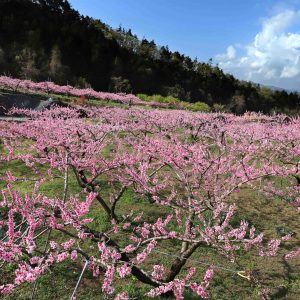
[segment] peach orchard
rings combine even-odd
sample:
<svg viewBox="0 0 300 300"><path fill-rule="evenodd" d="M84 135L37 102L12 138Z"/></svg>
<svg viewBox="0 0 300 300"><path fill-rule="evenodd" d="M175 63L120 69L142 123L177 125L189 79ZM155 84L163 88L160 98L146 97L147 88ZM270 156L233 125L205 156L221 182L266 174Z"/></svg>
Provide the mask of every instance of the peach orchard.
<svg viewBox="0 0 300 300"><path fill-rule="evenodd" d="M36 281L58 264L65 262L72 264L82 261L83 268L71 298L75 300L77 289L85 271L90 270L95 278L101 278L100 292L119 300L130 298L128 292L116 292L117 285L133 278L148 287L147 296L153 298L163 295L183 299L185 291L189 290L202 298L210 298L210 285L218 269L208 261L206 271L199 270L197 264L187 268L187 262L203 247L210 247L233 263L238 251L245 251L262 256L275 256L281 244L294 237L289 234L269 240L245 220L240 219L237 226L231 222L236 215L236 207L232 196L244 187L255 190L271 200L278 198L299 211L300 165L300 119L273 118L261 115L238 116L222 114L204 114L179 111L84 107L86 118L81 118L78 108L55 108L41 112L14 109L11 113L23 113L29 118L24 122L0 122L0 134L2 149L0 159L2 165L16 161L21 162L31 170L26 177L20 178L9 168L0 180L6 183L0 195L0 265L13 265L15 269L13 279L0 286L0 295L11 293L22 284ZM50 182L61 177L61 197L50 198L39 190L45 182ZM97 206L105 213L110 225L104 230L95 230L90 212ZM124 210L123 196L128 191L139 200L139 205L131 206L130 210ZM161 216L155 219L135 208L142 207L144 202L161 212ZM19 192L15 185L22 180L34 181L34 189L26 194ZM298 248L286 253L285 259L292 259L300 253ZM73 193L70 187L70 178L74 178L80 192ZM171 258L171 263L163 263L162 245ZM283 186L277 184L276 178L284 179L287 183ZM267 292L261 289L261 299L267 299ZM148 259L153 253L158 263Z"/></svg>

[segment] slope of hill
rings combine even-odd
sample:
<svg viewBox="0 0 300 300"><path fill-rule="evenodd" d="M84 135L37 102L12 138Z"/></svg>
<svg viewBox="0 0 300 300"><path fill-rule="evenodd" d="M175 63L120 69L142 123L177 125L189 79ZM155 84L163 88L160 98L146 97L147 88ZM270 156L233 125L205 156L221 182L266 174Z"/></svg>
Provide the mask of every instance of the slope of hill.
<svg viewBox="0 0 300 300"><path fill-rule="evenodd" d="M210 63L205 63L194 60L178 52L171 52L167 46L160 47L156 45L154 41L140 40L129 30L120 29L114 30L100 21L89 17L84 17L74 10L66 0L1 0L0 5L0 73L22 78L29 78L36 81L51 80L60 84L70 84L82 87L92 87L96 90L118 92L170 95L185 101L192 102L202 101L219 109L229 110L236 113L242 113L246 110L269 112L274 111L296 112L300 104L300 96L296 93L289 93L285 91L275 91L252 83L237 80L232 75L226 74L218 67Z"/></svg>

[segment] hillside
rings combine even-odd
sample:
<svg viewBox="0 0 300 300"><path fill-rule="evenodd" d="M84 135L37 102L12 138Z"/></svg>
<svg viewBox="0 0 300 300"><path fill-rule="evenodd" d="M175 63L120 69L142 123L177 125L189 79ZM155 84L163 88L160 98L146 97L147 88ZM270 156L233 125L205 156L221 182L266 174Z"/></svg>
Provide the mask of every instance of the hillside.
<svg viewBox="0 0 300 300"><path fill-rule="evenodd" d="M242 113L248 110L261 111L268 113L275 111L290 113L295 113L299 110L300 100L298 93L289 93L285 91L273 91L269 88L238 80L231 75L224 73L221 69L210 62L205 63L194 60L178 52L171 52L167 46L157 46L154 41L140 40L129 30L119 28L115 30L98 20L82 16L70 6L67 0L1 0L0 5L0 73L15 77L37 81L53 81L59 84L70 84L84 88L91 87L98 91L121 92L137 94L141 93L150 95L157 94L165 96L172 96L188 102L204 102L218 110L227 110L237 113Z"/></svg>

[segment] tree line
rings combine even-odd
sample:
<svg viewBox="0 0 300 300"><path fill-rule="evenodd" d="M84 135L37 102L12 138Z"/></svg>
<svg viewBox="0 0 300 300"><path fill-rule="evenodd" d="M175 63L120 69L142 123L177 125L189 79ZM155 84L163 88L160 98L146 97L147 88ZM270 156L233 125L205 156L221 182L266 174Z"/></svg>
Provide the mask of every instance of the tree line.
<svg viewBox="0 0 300 300"><path fill-rule="evenodd" d="M165 96L172 96L191 103L202 101L206 103L216 110L225 110L240 114L247 110L260 111L267 113L274 112L297 113L300 105L299 93L280 90L275 91L251 82L242 81L224 72L210 61L206 63L198 61L176 51L170 51L167 46L159 46L152 40L140 39L129 30L123 28L113 29L99 20L80 15L66 0L1 0L0 5L0 73L11 76L39 81L50 80L60 84L70 84L81 87L92 87L97 90L115 92L128 92L136 94L159 94Z"/></svg>

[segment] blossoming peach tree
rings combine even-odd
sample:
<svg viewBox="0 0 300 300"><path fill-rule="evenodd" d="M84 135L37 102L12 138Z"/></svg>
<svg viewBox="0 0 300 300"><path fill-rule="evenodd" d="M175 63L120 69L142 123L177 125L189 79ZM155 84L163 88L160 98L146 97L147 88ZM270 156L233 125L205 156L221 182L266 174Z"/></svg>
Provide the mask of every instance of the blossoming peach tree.
<svg viewBox="0 0 300 300"><path fill-rule="evenodd" d="M34 82L30 80L25 80L17 79L5 76L0 76L0 89L3 88L6 90L11 90L15 92L19 90L28 93L36 93L49 94L53 93L57 95L58 94L69 96L73 96L80 97L81 101L83 97L109 101L131 105L145 105L157 107L167 107L164 104L153 101L146 103L138 98L137 96L131 94L117 93L102 92L98 92L90 88L80 89L69 85L65 86L58 85L53 82Z"/></svg>
<svg viewBox="0 0 300 300"><path fill-rule="evenodd" d="M0 161L2 165L17 161L24 164L30 171L25 178L14 173L13 169L8 169L1 179L7 185L1 190L0 207L0 263L15 266L14 279L0 286L0 295L6 295L25 282L34 282L63 261L71 263L82 261L84 266L71 298L75 299L77 289L86 269L90 270L94 276L102 280L100 291L118 300L130 298L128 292L116 293L116 285L133 277L150 288L146 295L154 298L161 295L171 296L183 300L185 291L189 290L202 298L209 298L209 287L216 270L208 261L206 271L203 275L197 265L187 268L187 262L203 247L211 247L232 262L238 250L256 251L263 256L274 256L281 242L291 236L268 241L244 220L240 220L238 226L232 226L236 208L231 196L245 185L260 190L268 195L283 192L270 182L266 186L261 184L266 177L283 176L290 179L289 194L292 205L299 205L298 163L299 151L299 122L295 121L290 127L280 124L249 122L243 118L230 115L220 116L216 114L196 114L179 111L167 111L108 108L86 108L87 118L81 118L77 110L68 108L56 108L43 112L16 110L12 112L26 114L29 120L19 123L0 123L0 132L2 147ZM50 197L42 193L41 185L58 179L61 184L60 197ZM103 229L96 227L90 213L97 209L110 225ZM23 194L17 190L17 183L22 180L35 182L32 192ZM143 207L152 207L154 214L143 213ZM286 131L286 135L278 139L277 130ZM77 185L76 193L70 186L71 181ZM167 264L163 253L169 254ZM135 201L133 205L127 205L130 200ZM296 185L291 181L296 178Z"/></svg>

